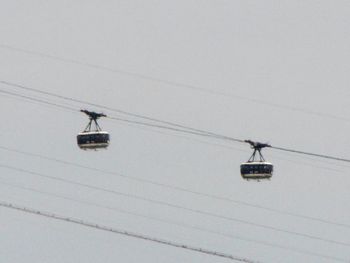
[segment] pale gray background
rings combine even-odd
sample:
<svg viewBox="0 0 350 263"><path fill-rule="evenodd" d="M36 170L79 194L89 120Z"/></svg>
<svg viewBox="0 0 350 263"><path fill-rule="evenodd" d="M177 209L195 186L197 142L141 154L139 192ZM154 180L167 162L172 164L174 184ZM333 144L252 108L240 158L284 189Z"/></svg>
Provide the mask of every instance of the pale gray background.
<svg viewBox="0 0 350 263"><path fill-rule="evenodd" d="M108 71L48 59L0 47L0 79L93 102L244 139L254 139L280 146L345 157L349 157L350 110L349 106L350 1L225 1L221 0L139 1L2 1L0 11L0 44L25 49L190 85L214 91L209 93ZM1 145L104 169L272 208L343 223L350 222L349 165L270 150L265 150L265 156L276 165L272 181L256 183L243 181L239 173L239 164L249 158L249 146L188 136L175 136L170 132L159 132L102 119L101 124L113 137L108 151L84 152L76 146L75 135L86 126L86 118L82 115L1 95ZM308 255L158 222L11 187L8 183L123 209L128 211L233 235L328 255L350 260L349 247L336 245L200 215L64 184L1 168L0 179L0 200L5 201L187 244L220 251L264 262L334 262ZM138 240L0 208L0 262L228 262L222 259ZM100 174L0 150L0 163L150 198L298 232L350 243L350 229L296 218L126 180L116 176ZM1 84L0 89L33 95ZM87 106L74 104L77 109ZM119 114L103 111L114 116Z"/></svg>

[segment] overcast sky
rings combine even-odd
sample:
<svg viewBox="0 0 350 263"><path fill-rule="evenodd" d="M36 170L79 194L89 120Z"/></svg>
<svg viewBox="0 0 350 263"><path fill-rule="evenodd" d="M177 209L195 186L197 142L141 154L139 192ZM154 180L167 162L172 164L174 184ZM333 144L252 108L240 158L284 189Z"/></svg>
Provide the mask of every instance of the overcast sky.
<svg viewBox="0 0 350 263"><path fill-rule="evenodd" d="M221 0L135 1L10 1L2 0L0 12L0 80L95 103L242 139L252 139L282 147L349 158L350 109L349 105L350 1L249 1ZM121 114L80 103L68 102L0 84L0 102L2 114L0 150L0 200L69 217L77 218L116 228L263 262L330 262L350 260L350 223L349 164L281 152L271 149L264 150L264 156L276 166L272 180L265 182L247 182L240 177L239 164L247 161L251 153L248 145L141 127L107 119L100 120L100 125L112 135L109 150L87 152L76 146L76 134L84 129L88 121L84 115L1 93L5 91L61 104L65 103L77 110L84 108L103 112L112 117L131 118ZM0 207L0 259L5 263L38 262L105 262L229 262L228 260L83 227ZM6 168L6 165L42 174L113 190L129 195L155 200L228 218L224 219L44 178L30 173ZM5 150L1 146L122 174L126 177L94 171ZM131 177L234 200L229 202L130 179Z"/></svg>

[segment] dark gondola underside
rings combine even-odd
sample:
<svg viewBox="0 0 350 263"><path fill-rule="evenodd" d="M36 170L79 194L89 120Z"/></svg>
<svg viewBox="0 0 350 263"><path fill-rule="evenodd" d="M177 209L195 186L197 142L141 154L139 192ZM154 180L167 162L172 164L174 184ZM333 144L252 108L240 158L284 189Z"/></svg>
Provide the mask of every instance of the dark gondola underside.
<svg viewBox="0 0 350 263"><path fill-rule="evenodd" d="M94 132L88 131L90 132L82 132L77 135L77 143L80 148L85 150L90 149L98 149L107 148L109 145L110 137L108 132L100 131L92 131Z"/></svg>
<svg viewBox="0 0 350 263"><path fill-rule="evenodd" d="M241 174L243 178L248 180L251 179L258 179L256 180L265 179L269 179L272 177L273 171L273 166L271 163L267 162L248 162L246 163L242 163L240 169L241 167Z"/></svg>

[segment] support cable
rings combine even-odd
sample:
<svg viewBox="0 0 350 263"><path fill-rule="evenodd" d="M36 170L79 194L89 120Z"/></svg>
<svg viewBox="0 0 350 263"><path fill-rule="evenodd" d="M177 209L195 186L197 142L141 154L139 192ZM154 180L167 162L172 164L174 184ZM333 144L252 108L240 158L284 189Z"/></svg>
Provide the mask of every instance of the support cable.
<svg viewBox="0 0 350 263"><path fill-rule="evenodd" d="M249 203L245 201L237 200L226 197L219 196L189 189L181 187L168 184L162 183L148 179L127 175L122 173L109 171L101 169L94 167L83 165L73 162L41 155L29 152L22 151L0 145L0 149L5 151L12 152L26 156L30 156L49 161L58 163L63 165L70 166L95 172L105 174L116 176L129 180L139 182L156 186L163 188L171 189L176 191L188 193L198 196L204 197L220 201L224 201L238 205L249 207L266 211L270 212L302 219L345 228L350 229L350 225L348 224L336 222L319 218L290 212L263 206L257 204Z"/></svg>
<svg viewBox="0 0 350 263"><path fill-rule="evenodd" d="M10 187L22 190L28 191L47 196L53 197L64 200L89 206L95 207L112 211L118 213L129 215L154 221L163 223L168 225L175 226L198 231L236 240L242 241L269 247L276 248L302 254L320 258L329 259L339 262L349 262L348 260L341 258L323 254L318 253L307 250L297 248L259 240L244 237L227 233L217 231L197 226L190 225L185 223L181 223L176 221L162 219L151 216L129 211L122 209L114 207L99 204L92 202L80 200L73 198L40 190L15 184L3 182L0 182L0 184Z"/></svg>
<svg viewBox="0 0 350 263"><path fill-rule="evenodd" d="M138 233L102 225L80 219L64 216L44 211L26 207L2 201L0 201L0 206L6 208L12 209L27 213L58 220L67 222L83 226L112 233L117 234L123 235L156 243L174 247L192 251L217 257L225 258L231 260L238 262L254 263L258 262L248 259L239 257L229 254L199 247L184 244L168 240L158 238Z"/></svg>
<svg viewBox="0 0 350 263"><path fill-rule="evenodd" d="M12 86L26 90L47 95L66 100L78 103L80 103L112 111L128 115L134 117L140 118L169 125L188 130L193 131L192 134L230 141L242 143L246 143L246 140L240 139L203 130L194 128L180 124L174 123L169 121L165 121L139 114L131 113L123 110L117 109L102 105L72 98L41 90L27 87L22 85L1 80L0 79L0 83L8 86ZM315 153L280 147L274 146L269 146L270 148L283 151L311 156L345 162L350 162L350 159ZM165 129L172 129L168 126L156 125L155 124L136 121L123 119L122 118L110 117L112 119L136 124L140 125L153 127ZM35 99L36 101L47 104L68 109L74 111L78 111L70 107L65 106L52 103L49 103L46 101ZM0 92L29 99L34 99L27 96L25 96L6 91L0 90ZM175 131L185 132L182 130L177 129L173 131Z"/></svg>
<svg viewBox="0 0 350 263"><path fill-rule="evenodd" d="M262 224L241 219L232 217L209 212L198 209L186 207L180 205L174 204L167 202L149 198L144 197L132 194L126 193L121 192L106 188L90 185L91 184L82 183L71 180L53 176L43 174L7 165L0 164L0 167L7 169L40 177L79 186L90 189L128 198L139 200L159 205L182 210L211 217L239 223L252 226L259 228L270 230L270 231L279 232L292 235L315 240L337 245L343 246L350 247L350 243L345 242L321 237L294 231L284 229Z"/></svg>
<svg viewBox="0 0 350 263"><path fill-rule="evenodd" d="M222 96L238 100L248 101L248 102L286 110L291 111L298 112L319 117L323 117L340 121L344 121L349 122L350 120L349 118L344 117L322 112L318 112L313 110L291 106L265 101L260 99L256 99L233 94L228 92L221 91L217 91L210 89L194 85L159 78L125 70L113 68L101 65L85 62L70 58L57 56L40 52L16 47L4 44L0 44L0 48L35 56L53 60L77 65L108 72L120 74L125 75L131 77L159 83L164 84L167 86L179 87L199 92L213 95Z"/></svg>

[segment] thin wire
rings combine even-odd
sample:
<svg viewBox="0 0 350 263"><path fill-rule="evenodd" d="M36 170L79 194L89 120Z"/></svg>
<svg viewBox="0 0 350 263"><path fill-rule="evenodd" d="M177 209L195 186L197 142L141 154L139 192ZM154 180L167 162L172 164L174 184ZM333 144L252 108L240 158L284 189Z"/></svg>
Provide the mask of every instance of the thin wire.
<svg viewBox="0 0 350 263"><path fill-rule="evenodd" d="M113 175L121 177L125 179L144 183L156 186L170 189L195 195L232 203L240 205L259 209L275 213L304 219L345 228L350 228L350 225L346 224L309 216L280 210L246 202L229 198L201 192L188 189L181 187L176 186L162 183L150 180L127 175L120 173L108 171L101 169L84 165L78 164L73 162L55 158L53 158L33 153L18 150L6 147L0 145L0 149L7 151L16 153L21 154L27 156L32 156L41 159L59 163L65 165L71 166L96 172L100 173L105 174Z"/></svg>
<svg viewBox="0 0 350 263"><path fill-rule="evenodd" d="M143 218L154 221L164 223L170 225L174 225L189 229L216 235L221 236L232 239L261 245L290 251L306 255L310 255L316 257L327 259L331 259L340 262L348 262L348 260L340 258L313 252L311 251L300 249L294 247L290 247L263 241L256 240L240 236L229 234L208 229L179 222L166 220L144 215L139 213L131 212L123 209L97 204L97 203L79 200L73 198L52 193L43 191L36 189L28 187L20 186L16 184L0 182L0 184L8 186L14 188L32 192L43 195L49 196L82 204L99 208L110 210L114 212L130 215Z"/></svg>
<svg viewBox="0 0 350 263"><path fill-rule="evenodd" d="M242 100L271 107L283 109L291 111L300 112L305 114L312 115L320 117L324 117L337 120L350 122L350 118L340 117L332 114L319 112L307 109L288 106L281 104L273 103L258 99L254 99L247 97L241 96L226 92L221 91L217 91L197 86L164 79L159 78L129 71L118 69L81 61L74 59L61 57L43 53L42 52L34 51L3 44L0 44L0 48L10 50L27 54L41 57L49 59L63 62L87 67L104 71L126 75L131 77L160 83L164 84L168 86L172 86L184 88L196 91L203 93L222 96L227 97L238 100Z"/></svg>
<svg viewBox="0 0 350 263"><path fill-rule="evenodd" d="M163 129L182 133L186 133L191 135L195 135L207 137L216 138L215 136L210 135L198 132L195 132L187 130L179 129L162 125L158 125L156 124L143 122L132 120L125 119L116 117L112 117L106 116L108 119L116 121L123 122L131 124L134 124L138 126L147 126L153 128ZM16 98L27 100L34 102L38 102L43 104L47 106L53 106L57 108L61 108L65 110L69 110L71 112L80 113L80 109L79 111L70 105L69 106L42 100L43 99L39 99L32 97L23 95L3 90L0 89L0 93L2 93L10 97L11 98L15 97ZM202 143L210 144L207 142L199 141ZM225 147L227 146L219 145L221 147ZM172 135L174 134L169 134Z"/></svg>
<svg viewBox="0 0 350 263"><path fill-rule="evenodd" d="M219 139L222 139L223 137L218 135L214 135L209 132L207 133L205 133L193 131L190 130L196 130L194 129L188 129L187 127L187 130L182 129L174 128L167 126L149 123L147 122L137 121L123 118L115 117L111 117L107 116L108 119L115 120L121 122L123 122L135 124L141 126L146 126L156 128L165 129L178 132L207 137ZM244 142L243 140L234 140L237 141L238 142ZM233 140L234 139L230 139Z"/></svg>
<svg viewBox="0 0 350 263"><path fill-rule="evenodd" d="M128 123L134 124L138 126L146 126L150 127L163 129L185 133L193 135L197 135L201 136L214 138L221 139L216 136L213 136L208 134L204 134L193 132L189 132L185 130L168 127L166 126L149 123L132 120L114 117L109 117L109 119L123 122ZM2 92L8 93L9 94L4 94L10 97L8 98L16 97L20 99L28 100L36 102L44 103L46 105L50 105L61 108L65 109L66 105L59 104L55 103L49 103L49 102L34 98L33 97L23 96L19 94L14 93L0 90L0 94ZM224 148L234 149L237 150L237 149L227 146L219 144L215 144L207 142L196 140L197 142L218 146ZM319 167L319 168L330 170L343 173L345 172L337 170L331 168ZM69 111L70 111L79 112L71 107L73 107L74 106L70 105L69 104L70 107ZM341 165L343 167L349 168L349 166L345 166ZM174 134L166 134L168 135L175 136ZM313 156L313 154L309 152L309 155ZM189 139L191 139L187 137L183 138ZM305 163L304 163L304 165L310 165ZM336 165L332 163L328 164L334 165ZM157 132L153 130L152 130L152 132ZM191 140L195 140L192 137ZM323 154L322 157L326 157ZM312 159L310 160L314 161L316 160ZM319 166L315 166L311 165L311 166L315 167ZM273 148L277 148L275 147L270 147ZM12 95L7 95L10 94Z"/></svg>
<svg viewBox="0 0 350 263"><path fill-rule="evenodd" d="M145 126L173 131L206 137L218 139L222 139L226 140L226 136L216 135L212 133L208 132L206 133L194 132L181 129L174 128L162 125L132 120L116 117L106 117L112 120L128 123L134 124L140 126ZM60 108L74 112L81 112L71 107L71 105L68 106L60 104L54 103L31 97L22 95L16 93L0 90L0 92L10 96L18 97L18 98L32 101L42 103L46 105L54 106ZM278 147L270 146L270 148L296 153L324 158L340 161L348 162L348 159L339 158L330 156L311 153L283 148ZM245 142L245 141L231 138L231 140L235 140L238 142ZM217 145L221 147L227 148L227 146ZM333 169L327 168L328 169L334 171L338 171ZM210 144L207 142L200 142L203 143ZM349 168L347 165L343 167Z"/></svg>
<svg viewBox="0 0 350 263"><path fill-rule="evenodd" d="M74 108L67 106L51 102L49 102L45 100L35 98L28 96L23 95L8 91L2 90L0 88L0 93L1 93L17 97L28 100L37 102L48 105L53 106L64 109L75 112L78 112L78 110Z"/></svg>
<svg viewBox="0 0 350 263"><path fill-rule="evenodd" d="M188 250L196 252L213 256L220 257L240 262L252 263L257 262L249 259L239 257L229 254L216 251L188 245L167 240L157 238L138 233L114 228L90 222L80 219L69 217L30 208L2 201L0 201L0 206L7 208L16 210L40 216L58 220L76 224L88 227L95 229L136 238L156 243L174 247Z"/></svg>
<svg viewBox="0 0 350 263"><path fill-rule="evenodd" d="M319 154L308 152L291 149L279 147L273 146L270 147L270 148L282 151L294 153L306 155L317 157L334 160L338 161L349 162L350 162L350 160L348 159L331 156L327 155Z"/></svg>
<svg viewBox="0 0 350 263"><path fill-rule="evenodd" d="M50 96L70 101L104 109L123 114L130 116L139 118L151 121L162 123L168 125L174 126L180 128L186 129L197 132L211 135L218 138L244 143L244 140L236 139L235 138L199 129L175 123L154 118L139 114L133 113L118 109L86 101L64 96L50 92L43 91L41 90L28 87L18 84L1 80L0 79L0 84L4 84L4 85L16 87L21 89L30 91Z"/></svg>
<svg viewBox="0 0 350 263"><path fill-rule="evenodd" d="M130 123L141 126L145 126L173 131L195 135L214 138L221 139L225 138L227 136L218 135L214 134L210 134L210 132L206 132L201 130L195 131L198 129L190 128L185 126L179 125L172 125L186 128L187 130L175 128L167 126L150 123L132 120L122 118L114 117L107 116L108 119L117 121L122 122ZM80 112L80 111L71 107L64 105L50 102L28 96L23 95L3 90L0 89L0 93L2 93L13 96L32 101L42 103L46 105L54 106L60 108L68 110L74 112ZM239 142L245 142L241 140L240 140ZM233 140L235 139L231 139L229 140ZM1 80L0 83L2 83Z"/></svg>
<svg viewBox="0 0 350 263"><path fill-rule="evenodd" d="M129 198L143 201L182 210L198 214L209 216L214 218L218 218L229 221L237 222L243 224L249 225L260 228L267 229L272 231L284 233L310 239L316 240L333 244L338 245L350 247L350 244L345 242L329 239L324 238L299 232L292 231L270 226L240 219L231 217L191 208L181 206L163 201L161 201L136 195L119 192L114 190L91 185L57 177L43 174L7 165L0 164L0 167L12 170L19 172L33 175L48 179L62 182L75 185L111 194L125 197Z"/></svg>
<svg viewBox="0 0 350 263"><path fill-rule="evenodd" d="M224 140L233 141L241 143L245 143L245 140L240 139L203 130L194 128L187 126L146 116L138 114L128 112L118 109L114 109L110 107L72 98L64 96L49 92L44 91L5 81L1 80L0 79L0 83L6 85L15 87L43 94L55 97L62 99L85 104L92 106L101 108L135 117L136 117L169 125L185 129L196 132L195 134L202 136L211 137ZM350 159L337 157L326 155L308 152L291 149L284 148L280 147L272 146L270 148L278 150L306 155L322 158L330 159L338 161L349 162L350 164ZM129 122L140 125L160 128L165 129L169 129L169 126L158 126L154 124L135 121L127 120ZM121 118L113 117L109 118L122 121L126 121L126 120ZM56 106L58 104L52 104ZM181 132L185 132L182 129ZM65 106L63 107L70 108Z"/></svg>
<svg viewBox="0 0 350 263"><path fill-rule="evenodd" d="M86 66L93 67L101 69L107 69L107 70L135 76L155 81L162 82L166 84L173 85L189 86L189 88L202 90L202 91L211 93L215 93L220 95L220 92L217 92L201 88L174 82L172 82L141 75L139 74L116 70L101 66L89 64L90 63L85 63L74 60L68 59L63 59L55 56L47 55L42 53L36 52L26 51L22 49L19 49L4 45L0 46L4 48L4 47L23 52L30 53L42 56L46 56L48 58L55 59L59 59L66 62L84 65ZM348 159L339 158L325 155L317 154L290 149L278 147L271 147L271 148L279 150L285 151L318 157L336 160L341 161L349 162ZM268 103L258 100L250 99L241 97L241 99L249 100L255 102L265 104L272 106L288 108L292 110L301 111L305 111L304 109L299 109L292 107L287 107L283 105L272 104ZM344 120L348 120L348 119L328 114L324 114L307 110L306 113L323 116L333 118ZM233 95L229 94L221 93L221 95Z"/></svg>

